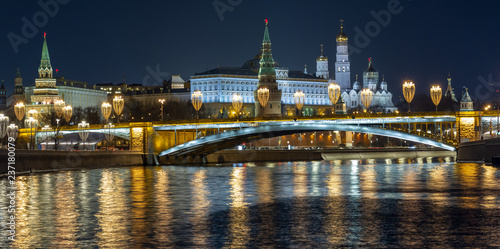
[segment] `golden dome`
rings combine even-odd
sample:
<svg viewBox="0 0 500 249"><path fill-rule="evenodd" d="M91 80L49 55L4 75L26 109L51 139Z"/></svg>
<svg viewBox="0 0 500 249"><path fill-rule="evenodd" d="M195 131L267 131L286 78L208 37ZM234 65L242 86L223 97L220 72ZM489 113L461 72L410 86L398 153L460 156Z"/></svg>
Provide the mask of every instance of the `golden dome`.
<svg viewBox="0 0 500 249"><path fill-rule="evenodd" d="M337 35L336 40L337 42L344 41L348 41L348 37L341 29L341 32Z"/></svg>
<svg viewBox="0 0 500 249"><path fill-rule="evenodd" d="M339 34L337 35L336 40L337 42L344 41L348 41L348 37L343 31L343 20L340 20L340 29L341 29Z"/></svg>

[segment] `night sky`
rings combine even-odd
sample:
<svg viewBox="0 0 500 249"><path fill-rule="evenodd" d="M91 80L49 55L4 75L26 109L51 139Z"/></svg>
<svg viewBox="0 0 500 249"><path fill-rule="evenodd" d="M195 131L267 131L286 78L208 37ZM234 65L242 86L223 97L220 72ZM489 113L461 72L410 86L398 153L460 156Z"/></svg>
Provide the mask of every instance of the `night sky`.
<svg viewBox="0 0 500 249"><path fill-rule="evenodd" d="M370 12L388 11L388 1L252 1L248 0L168 1L84 1L72 0L64 5L59 4L59 10L43 24L43 17L37 22L40 26L33 37L27 39L23 32L23 17L33 22L33 16L39 16L43 9L37 1L6 1L0 11L2 29L0 79L5 80L8 96L13 92L16 67L20 66L24 85L32 86L37 75L43 40L43 32L47 32L47 39L53 68L59 69L58 76L88 82L92 84L112 82L142 83L146 79L148 85L157 84L155 78L149 71L156 71L158 65L162 77L168 79L167 74L180 74L186 81L192 74L219 66L240 66L258 53L264 30L264 19L268 18L274 59L282 66L301 71L307 63L309 73L315 73L316 58L320 53L320 44L324 44L332 77L335 57L335 38L339 31L339 19L345 19L345 32L349 37L349 44L360 48L359 52L351 54L351 77L353 82L356 74L362 75L367 66L367 59L372 56L375 68L384 76L396 99L401 93L401 84L406 79L414 80L418 92L427 92L431 84L438 83L446 89L446 75L451 72L456 95L460 94L464 85L474 89L482 83L477 78L481 76L487 79L491 73L493 81L500 81L500 36L498 8L499 4L493 1L399 1L398 13L391 14L390 22L376 32L367 44L356 43L356 27L365 33L366 25L377 21ZM17 54L9 39L9 34L26 38L27 44L19 43ZM213 4L231 9L219 15Z"/></svg>

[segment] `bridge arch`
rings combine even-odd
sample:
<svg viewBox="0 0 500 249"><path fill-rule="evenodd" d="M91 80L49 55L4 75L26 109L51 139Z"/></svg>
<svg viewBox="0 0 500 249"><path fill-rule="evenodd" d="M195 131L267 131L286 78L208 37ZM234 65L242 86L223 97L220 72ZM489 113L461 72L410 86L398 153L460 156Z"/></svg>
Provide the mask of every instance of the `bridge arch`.
<svg viewBox="0 0 500 249"><path fill-rule="evenodd" d="M211 135L182 144L166 150L160 153L159 156L187 156L209 154L221 150L231 148L246 141L254 141L263 138L315 131L347 131L372 134L382 136L396 138L428 145L451 151L455 151L455 147L429 139L410 134L392 130L366 126L350 125L326 123L316 123L318 122L306 123L293 122L288 124L270 125L252 127Z"/></svg>

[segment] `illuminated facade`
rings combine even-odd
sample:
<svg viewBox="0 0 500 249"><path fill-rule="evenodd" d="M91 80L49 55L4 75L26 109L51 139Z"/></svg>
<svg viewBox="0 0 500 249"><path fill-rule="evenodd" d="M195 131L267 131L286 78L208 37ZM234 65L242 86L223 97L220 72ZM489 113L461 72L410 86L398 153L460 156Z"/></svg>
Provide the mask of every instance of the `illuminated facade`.
<svg viewBox="0 0 500 249"><path fill-rule="evenodd" d="M363 83L358 82L358 78L356 75L356 80L353 84L353 89L344 89L341 95L346 104L346 107L352 109L362 108L364 106L361 102L361 90L365 88L369 88L373 93L372 100L370 105L370 109L373 109L377 112L394 112L398 109L394 105L392 101L392 93L389 92L387 88L387 81L386 83L383 76L381 81L379 85L379 73L373 68L371 59L370 57L368 66L363 75Z"/></svg>
<svg viewBox="0 0 500 249"><path fill-rule="evenodd" d="M273 59L271 53L269 34L266 26L263 44L263 48L255 58L247 61L242 67L219 67L203 72L196 74L190 78L191 86L191 93L195 91L200 90L203 94L203 103L208 105L217 103L222 104L226 103L231 104L233 94L239 94L242 98L244 104L254 104L258 102L254 93L258 88L258 86L277 87L275 99L271 98L271 93L268 105L273 104L273 109L281 109L280 113L289 115L286 106L290 109L294 108L294 100L293 96L296 91L301 91L305 93L305 110L311 110L311 106L319 106L323 105L325 108L332 107L328 97L328 79L308 74L302 71L294 70L279 66ZM328 69L326 60L326 64L319 67L325 66L326 74L322 74L323 76L328 75L327 71Z"/></svg>

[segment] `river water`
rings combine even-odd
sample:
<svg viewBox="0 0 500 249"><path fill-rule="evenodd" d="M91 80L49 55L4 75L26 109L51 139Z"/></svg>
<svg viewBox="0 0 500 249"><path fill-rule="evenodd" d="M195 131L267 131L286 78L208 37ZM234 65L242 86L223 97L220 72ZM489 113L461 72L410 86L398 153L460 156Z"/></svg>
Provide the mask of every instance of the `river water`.
<svg viewBox="0 0 500 249"><path fill-rule="evenodd" d="M500 172L498 168L478 164L454 163L452 158L420 158L416 159L345 161L296 162L225 165L214 167L183 167L173 166L151 167L126 167L69 171L18 176L16 198L16 236L14 242L7 242L8 231L5 224L9 199L6 178L0 180L0 212L2 220L1 248L218 248L226 247L275 248L330 248L343 246L354 247L500 247Z"/></svg>

